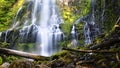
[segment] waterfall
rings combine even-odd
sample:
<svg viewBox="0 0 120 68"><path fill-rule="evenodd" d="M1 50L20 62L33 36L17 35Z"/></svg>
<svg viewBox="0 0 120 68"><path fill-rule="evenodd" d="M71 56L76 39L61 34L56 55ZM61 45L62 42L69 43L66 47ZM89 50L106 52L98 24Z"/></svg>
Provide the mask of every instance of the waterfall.
<svg viewBox="0 0 120 68"><path fill-rule="evenodd" d="M85 45L90 44L93 42L94 38L100 34L100 30L98 25L95 20L95 8L96 0L91 0L91 9L90 7L91 11L90 10L91 13L89 15L89 20L85 20L87 21L84 20L84 24L85 22L84 29L85 43Z"/></svg>
<svg viewBox="0 0 120 68"><path fill-rule="evenodd" d="M85 43L86 45L92 43L92 39L91 34L90 27L88 23L89 22L85 22L84 29L85 41Z"/></svg>
<svg viewBox="0 0 120 68"><path fill-rule="evenodd" d="M72 27L71 34L70 32L71 36L71 43L72 47L73 47L77 46L78 42L78 38L77 33L75 29L76 28L74 24Z"/></svg>
<svg viewBox="0 0 120 68"><path fill-rule="evenodd" d="M37 52L44 56L49 56L59 50L58 49L59 46L56 46L59 44L57 44L60 40L61 42L61 40L63 33L60 28L59 24L61 24L61 21L59 17L57 8L55 4L55 0L42 0L41 11L40 15L40 19L38 28L37 39L37 50L38 50Z"/></svg>
<svg viewBox="0 0 120 68"><path fill-rule="evenodd" d="M9 30L6 30L5 35L5 42L7 42L7 39Z"/></svg>
<svg viewBox="0 0 120 68"><path fill-rule="evenodd" d="M60 28L60 24L64 23L63 22L62 17L60 15L58 8L56 4L56 0L31 0L27 5L27 6L28 7L24 8L24 10L25 12L23 13L27 15L25 16L23 16L19 17L19 16L23 10L22 6L20 9L19 9L13 22L14 22L12 27L8 30L2 33L4 34L1 35L4 35L4 42L9 42L12 44L14 44L14 42L22 43L34 43L36 44L35 49L36 50L32 52L35 53L39 54L43 56L50 56L54 53L60 50L60 46L58 45L63 39L63 33ZM11 37L11 40L8 40L8 32L12 33L9 38L10 39ZM19 36L18 40L12 40L16 38L16 34L17 34L18 38ZM13 31L17 30L18 32L18 33L14 34L15 32ZM9 41L14 41L12 42Z"/></svg>

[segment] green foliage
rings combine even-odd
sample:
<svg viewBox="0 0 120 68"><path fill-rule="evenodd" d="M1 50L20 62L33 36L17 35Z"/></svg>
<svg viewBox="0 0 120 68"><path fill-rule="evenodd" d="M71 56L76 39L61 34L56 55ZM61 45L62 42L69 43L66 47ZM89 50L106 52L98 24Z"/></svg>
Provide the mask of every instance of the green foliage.
<svg viewBox="0 0 120 68"><path fill-rule="evenodd" d="M59 3L61 10L61 14L64 20L64 24L62 24L62 29L64 33L68 36L70 32L72 26L76 20L83 16L84 16L89 13L90 5L91 0L76 0L68 2L68 5L64 5L64 3L60 4Z"/></svg>
<svg viewBox="0 0 120 68"><path fill-rule="evenodd" d="M118 5L120 8L120 0L118 0Z"/></svg>
<svg viewBox="0 0 120 68"><path fill-rule="evenodd" d="M70 41L67 40L67 41L60 42L59 45L63 47L67 47L70 42Z"/></svg>
<svg viewBox="0 0 120 68"><path fill-rule="evenodd" d="M18 1L14 0L0 0L0 31L2 31L8 29L8 27L12 21L12 20L14 17L18 9L21 5L24 0L16 0ZM17 3L18 2L20 3Z"/></svg>
<svg viewBox="0 0 120 68"><path fill-rule="evenodd" d="M106 2L107 6L106 4L105 17L105 29L108 31L110 31L114 25L117 20L119 16L119 13L118 13L120 6L118 7L119 6L114 6L114 3L110 0L109 0ZM118 2L120 2L119 0Z"/></svg>
<svg viewBox="0 0 120 68"><path fill-rule="evenodd" d="M9 62L13 62L14 60L19 59L17 57L13 56L7 56L6 61Z"/></svg>
<svg viewBox="0 0 120 68"><path fill-rule="evenodd" d="M21 51L32 52L36 50L34 50L35 48L35 43L18 43L18 45L16 47L17 50L23 50Z"/></svg>
<svg viewBox="0 0 120 68"><path fill-rule="evenodd" d="M1 55L0 58L0 63L1 65L3 61Z"/></svg>
<svg viewBox="0 0 120 68"><path fill-rule="evenodd" d="M51 55L51 60L57 59L57 61L62 61L66 63L66 64L72 62L73 58L72 60L72 54L70 52L66 51L62 51L60 52L59 52L56 54L52 56Z"/></svg>
<svg viewBox="0 0 120 68"><path fill-rule="evenodd" d="M10 63L19 58L19 57L12 56L0 54L0 61L3 61L0 63L9 62L10 62Z"/></svg>
<svg viewBox="0 0 120 68"><path fill-rule="evenodd" d="M61 28L67 37L68 37L71 30L72 24L70 23L63 23L61 26Z"/></svg>
<svg viewBox="0 0 120 68"><path fill-rule="evenodd" d="M8 48L10 44L5 42L0 42L0 47L3 48Z"/></svg>
<svg viewBox="0 0 120 68"><path fill-rule="evenodd" d="M75 29L78 35L78 39L79 45L84 45L84 24L81 22L76 25L76 29Z"/></svg>

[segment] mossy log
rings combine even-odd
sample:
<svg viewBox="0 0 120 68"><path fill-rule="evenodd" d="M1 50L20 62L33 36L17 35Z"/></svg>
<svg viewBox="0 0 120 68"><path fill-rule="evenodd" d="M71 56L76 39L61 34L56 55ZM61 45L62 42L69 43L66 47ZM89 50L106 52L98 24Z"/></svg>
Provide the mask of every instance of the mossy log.
<svg viewBox="0 0 120 68"><path fill-rule="evenodd" d="M41 55L29 53L15 50L3 48L0 48L0 54L12 55L17 56L28 58L38 60L48 60L49 58L50 57L39 56Z"/></svg>
<svg viewBox="0 0 120 68"><path fill-rule="evenodd" d="M119 43L120 42L120 38L119 37L117 38L111 38L99 44L94 45L90 47L90 49L94 49L101 48L114 45L115 43Z"/></svg>
<svg viewBox="0 0 120 68"><path fill-rule="evenodd" d="M78 52L89 53L117 53L114 51L102 50L78 50L67 48L62 48L62 50L65 50L74 52Z"/></svg>
<svg viewBox="0 0 120 68"><path fill-rule="evenodd" d="M88 53L107 53L112 54L116 54L116 56L115 56L118 62L120 62L120 60L119 56L120 56L118 52L114 51L104 50L78 50L67 48L62 48L62 50L65 50L75 52Z"/></svg>

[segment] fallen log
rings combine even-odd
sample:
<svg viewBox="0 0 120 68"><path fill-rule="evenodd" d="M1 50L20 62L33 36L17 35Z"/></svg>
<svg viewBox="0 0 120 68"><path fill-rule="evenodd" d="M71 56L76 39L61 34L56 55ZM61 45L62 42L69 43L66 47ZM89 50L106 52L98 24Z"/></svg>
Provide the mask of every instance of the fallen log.
<svg viewBox="0 0 120 68"><path fill-rule="evenodd" d="M0 54L12 55L17 56L28 58L38 60L48 60L49 58L50 57L39 56L41 55L29 53L15 50L3 48L0 48Z"/></svg>
<svg viewBox="0 0 120 68"><path fill-rule="evenodd" d="M118 62L120 62L119 53L115 51L102 50L78 50L67 48L62 48L62 50L65 50L75 52L90 53L107 53L112 54L110 53L115 54L116 54L116 57L114 58L116 58Z"/></svg>
<svg viewBox="0 0 120 68"><path fill-rule="evenodd" d="M114 51L102 50L78 50L67 48L62 48L62 50L65 50L74 52L78 52L89 53L117 53Z"/></svg>
<svg viewBox="0 0 120 68"><path fill-rule="evenodd" d="M119 43L120 42L120 38L113 38L109 39L99 44L94 45L90 47L90 49L94 49L101 48L109 46L111 46L116 43Z"/></svg>

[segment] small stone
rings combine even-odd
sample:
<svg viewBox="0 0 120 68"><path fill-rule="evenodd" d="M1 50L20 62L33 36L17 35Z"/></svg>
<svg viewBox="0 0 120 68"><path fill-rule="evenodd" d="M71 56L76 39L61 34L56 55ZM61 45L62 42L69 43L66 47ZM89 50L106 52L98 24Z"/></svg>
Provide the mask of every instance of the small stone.
<svg viewBox="0 0 120 68"><path fill-rule="evenodd" d="M6 63L3 63L0 67L1 68L8 68L10 64L8 62L4 62Z"/></svg>

